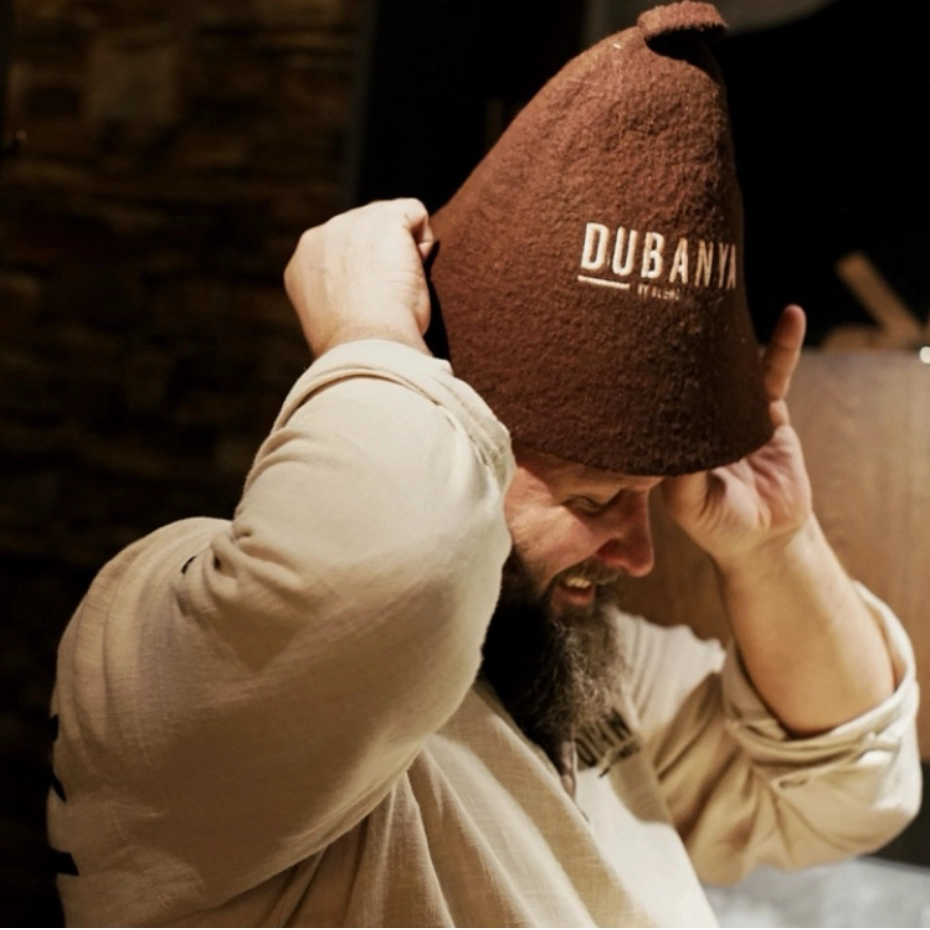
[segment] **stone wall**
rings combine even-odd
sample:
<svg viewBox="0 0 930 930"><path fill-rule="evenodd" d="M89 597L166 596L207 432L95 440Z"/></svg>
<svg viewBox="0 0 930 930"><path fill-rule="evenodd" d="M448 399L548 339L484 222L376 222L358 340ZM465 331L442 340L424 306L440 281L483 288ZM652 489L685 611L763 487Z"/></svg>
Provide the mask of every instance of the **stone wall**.
<svg viewBox="0 0 930 930"><path fill-rule="evenodd" d="M340 209L347 133L351 117L358 14L357 0L19 0L9 96L9 126L25 128L29 143L0 173L0 688L0 784L4 803L0 823L0 895L7 920L39 925L56 921L57 907L45 863L46 718L57 638L95 569L121 547L162 523L194 514L230 516L251 457L308 354L281 287L281 272L301 230Z"/></svg>

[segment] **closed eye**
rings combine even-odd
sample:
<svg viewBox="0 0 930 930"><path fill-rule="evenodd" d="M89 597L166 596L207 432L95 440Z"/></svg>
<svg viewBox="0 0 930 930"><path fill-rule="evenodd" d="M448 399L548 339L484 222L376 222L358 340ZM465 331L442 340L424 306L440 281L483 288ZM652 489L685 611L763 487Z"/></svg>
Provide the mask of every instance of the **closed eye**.
<svg viewBox="0 0 930 930"><path fill-rule="evenodd" d="M578 511L591 515L597 515L606 510L611 501L601 501L585 496L577 496L570 499L569 506Z"/></svg>

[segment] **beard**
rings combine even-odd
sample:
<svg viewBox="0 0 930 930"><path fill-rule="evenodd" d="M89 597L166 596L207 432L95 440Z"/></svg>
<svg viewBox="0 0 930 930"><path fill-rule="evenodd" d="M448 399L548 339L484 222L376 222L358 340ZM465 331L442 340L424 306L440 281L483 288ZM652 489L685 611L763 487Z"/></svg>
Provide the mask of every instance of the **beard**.
<svg viewBox="0 0 930 930"><path fill-rule="evenodd" d="M591 560L560 573L542 592L534 571L513 550L504 566L501 594L486 635L481 674L494 688L503 704L523 732L546 752L560 771L564 769L565 747L579 730L608 714L613 706L613 696L624 667L616 627L606 608L616 603L616 596L607 584L618 575ZM560 581L567 576L586 577L597 585L594 601L589 606L555 605L552 597Z"/></svg>

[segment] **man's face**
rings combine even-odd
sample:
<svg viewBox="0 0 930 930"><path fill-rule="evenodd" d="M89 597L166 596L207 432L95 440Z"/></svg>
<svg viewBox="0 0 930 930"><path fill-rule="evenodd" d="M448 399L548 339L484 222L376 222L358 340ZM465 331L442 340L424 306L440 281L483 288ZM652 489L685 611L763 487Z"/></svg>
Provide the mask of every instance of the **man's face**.
<svg viewBox="0 0 930 930"><path fill-rule="evenodd" d="M535 578L538 595L546 597L557 614L562 608L592 606L598 589L624 575L640 577L649 573L654 563L648 511L649 492L663 480L657 477L629 476L598 470L516 445L517 470L505 498L505 513L516 553Z"/></svg>
<svg viewBox="0 0 930 930"><path fill-rule="evenodd" d="M597 470L516 446L517 470L505 499L505 512L515 547L504 568L501 596L485 642L483 671L523 730L551 754L572 732L609 709L612 686L622 664L612 624L603 616L604 607L613 600L612 583L624 575L639 577L651 571L653 559L648 510L648 494L663 479L651 477L632 477Z"/></svg>

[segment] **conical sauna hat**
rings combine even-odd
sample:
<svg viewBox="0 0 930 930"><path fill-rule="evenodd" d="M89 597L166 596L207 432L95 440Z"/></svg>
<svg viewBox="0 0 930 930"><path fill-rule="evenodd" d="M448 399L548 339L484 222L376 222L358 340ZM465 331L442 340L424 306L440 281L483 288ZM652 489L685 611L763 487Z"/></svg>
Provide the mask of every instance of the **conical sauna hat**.
<svg viewBox="0 0 930 930"><path fill-rule="evenodd" d="M636 26L608 38L570 62L528 104L447 205L432 218L439 245L430 273L435 299L445 329L453 369L485 398L517 440L537 450L599 468L634 475L681 474L735 461L766 442L772 433L756 344L746 304L743 274L743 222L722 79L706 43L722 33L726 24L711 4L684 1L643 13Z"/></svg>

